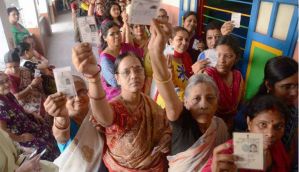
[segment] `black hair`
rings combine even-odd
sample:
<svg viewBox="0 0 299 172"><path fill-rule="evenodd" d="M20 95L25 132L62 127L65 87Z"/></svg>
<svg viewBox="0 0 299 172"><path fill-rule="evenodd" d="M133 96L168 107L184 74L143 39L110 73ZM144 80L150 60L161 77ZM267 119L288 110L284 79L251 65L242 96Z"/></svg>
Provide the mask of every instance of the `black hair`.
<svg viewBox="0 0 299 172"><path fill-rule="evenodd" d="M22 42L26 42L26 40L31 38L32 39L34 40L34 37L31 35L27 35L23 38Z"/></svg>
<svg viewBox="0 0 299 172"><path fill-rule="evenodd" d="M216 47L220 45L226 45L230 47L234 52L236 56L236 62L240 59L241 53L240 45L238 40L234 37L230 35L226 35L222 36L217 40Z"/></svg>
<svg viewBox="0 0 299 172"><path fill-rule="evenodd" d="M113 1L107 1L104 6L103 18L106 19L114 20L113 19L113 18L110 13L111 8L115 5L118 6L119 10L120 10L120 14L118 18L118 20L121 24L122 22L121 12L121 8L120 6L117 2Z"/></svg>
<svg viewBox="0 0 299 172"><path fill-rule="evenodd" d="M183 21L185 21L188 17L193 15L193 17L194 15L197 20L197 13L196 13L192 11L190 11L186 12L183 16Z"/></svg>
<svg viewBox="0 0 299 172"><path fill-rule="evenodd" d="M286 104L285 104L278 98L272 95L262 95L260 96L256 96L254 97L245 104L245 107L243 113L246 118L248 117L251 121L252 120L260 114L261 112L269 110L275 110L279 112L283 117L285 120L286 121L288 116L290 115L290 112Z"/></svg>
<svg viewBox="0 0 299 172"><path fill-rule="evenodd" d="M101 50L103 50L108 46L106 40L105 42L104 37L107 37L108 31L110 29L113 27L115 27L115 26L119 28L119 27L115 22L111 21L105 21L107 22L103 22L101 25L100 29L101 33L100 42L100 46Z"/></svg>
<svg viewBox="0 0 299 172"><path fill-rule="evenodd" d="M11 12L16 11L19 16L19 10L15 7L10 7L8 8L7 9L7 15L10 15Z"/></svg>
<svg viewBox="0 0 299 172"><path fill-rule="evenodd" d="M259 89L257 93L258 95L262 95L267 94L267 89L265 81L268 81L269 86L274 87L275 83L276 83L297 73L298 71L298 63L294 60L288 57L284 56L277 56L267 61L264 71L264 79L262 84L261 84Z"/></svg>
<svg viewBox="0 0 299 172"><path fill-rule="evenodd" d="M25 52L30 50L31 46L30 44L25 42L21 42L17 47L15 50L16 51L17 51L20 57L24 55L25 53Z"/></svg>
<svg viewBox="0 0 299 172"><path fill-rule="evenodd" d="M182 31L187 32L189 37L190 37L190 34L188 30L183 27L179 26L177 26L173 28L172 31L172 35L171 35L173 40L174 36L175 37L178 32Z"/></svg>
<svg viewBox="0 0 299 172"><path fill-rule="evenodd" d="M137 58L140 62L142 67L143 67L143 63L140 57L137 56L136 53L132 52L133 51L130 51L123 53L119 55L116 59L114 63L114 70L116 75L118 72L119 65L124 58L128 56L131 56Z"/></svg>
<svg viewBox="0 0 299 172"><path fill-rule="evenodd" d="M5 64L10 63L20 63L20 60L19 51L16 47L14 50L9 50L4 56L4 62Z"/></svg>
<svg viewBox="0 0 299 172"><path fill-rule="evenodd" d="M221 29L221 24L220 23L216 21L211 21L213 22L208 23L205 28L205 32L206 34L208 30L215 30L216 29L220 31Z"/></svg>

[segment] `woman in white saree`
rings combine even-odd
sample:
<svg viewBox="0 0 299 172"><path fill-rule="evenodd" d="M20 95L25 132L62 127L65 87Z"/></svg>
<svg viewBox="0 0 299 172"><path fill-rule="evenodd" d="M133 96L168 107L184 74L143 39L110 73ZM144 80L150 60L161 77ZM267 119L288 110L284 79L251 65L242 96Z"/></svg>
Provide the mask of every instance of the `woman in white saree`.
<svg viewBox="0 0 299 172"><path fill-rule="evenodd" d="M171 155L167 157L169 164L169 172L173 171L178 172L200 171L210 157L215 146L225 142L228 138L227 128L223 120L215 116L214 115L217 109L218 91L216 84L209 76L202 74L192 76L188 81L184 97L184 103L181 102L176 94L171 75L168 71L166 59L163 55L163 51L165 47L166 40L168 40L165 36L170 34L166 32L172 30L167 25L154 20L151 26L151 39L149 45L149 50L153 72L153 79L155 80L159 92L166 103L166 114L172 129L172 134ZM162 27L159 25L165 25Z"/></svg>
<svg viewBox="0 0 299 172"><path fill-rule="evenodd" d="M73 76L75 88L77 93L77 97L67 97L61 93L56 93L49 96L44 104L46 111L52 116L54 116L53 133L59 148L62 154L53 162L58 166L60 172L74 172L78 171L87 172L95 172L99 170L101 161L104 142L100 134L89 120L91 117L91 110L89 104L89 99L87 95L87 88L83 79L77 76Z"/></svg>

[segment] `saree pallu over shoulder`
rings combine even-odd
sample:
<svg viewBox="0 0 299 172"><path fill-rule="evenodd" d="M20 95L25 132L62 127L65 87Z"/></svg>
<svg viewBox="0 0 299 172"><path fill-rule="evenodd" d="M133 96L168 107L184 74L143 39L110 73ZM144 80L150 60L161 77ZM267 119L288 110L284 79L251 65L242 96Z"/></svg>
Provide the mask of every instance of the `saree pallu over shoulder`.
<svg viewBox="0 0 299 172"><path fill-rule="evenodd" d="M168 171L171 172L194 172L201 171L201 170L212 154L214 148L219 145L225 142L228 138L228 134L226 125L223 120L217 117L213 117L212 121L209 127L205 133L188 149L185 151L172 156L167 156L167 158L169 162L169 167Z"/></svg>
<svg viewBox="0 0 299 172"><path fill-rule="evenodd" d="M105 132L107 144L107 150L103 158L106 166L108 167L109 171L119 171L123 172L142 171L163 171L166 169L164 163L165 157L164 155L169 152L169 147L171 139L171 133L168 122L166 118L165 111L163 110L154 102L148 97L141 93L142 97L140 103L134 112L129 112L126 107L122 99L119 97L110 102L114 112L114 121L112 125L105 128Z"/></svg>
<svg viewBox="0 0 299 172"><path fill-rule="evenodd" d="M222 118L226 118L228 114L229 115L235 115L237 110L237 108L244 94L244 81L241 72L237 70L233 70L233 78L232 85L228 86L222 79L215 68L213 67L208 67L210 68L206 68L205 72L210 76L212 77L216 84L218 88L220 93L219 98L219 105L217 111L217 115Z"/></svg>
<svg viewBox="0 0 299 172"><path fill-rule="evenodd" d="M76 171L85 172L96 172L99 170L102 156L104 141L100 134L90 122L89 119L90 115L87 115L81 125L79 130L74 139L68 147L64 151L54 162L59 168L59 172L78 172Z"/></svg>

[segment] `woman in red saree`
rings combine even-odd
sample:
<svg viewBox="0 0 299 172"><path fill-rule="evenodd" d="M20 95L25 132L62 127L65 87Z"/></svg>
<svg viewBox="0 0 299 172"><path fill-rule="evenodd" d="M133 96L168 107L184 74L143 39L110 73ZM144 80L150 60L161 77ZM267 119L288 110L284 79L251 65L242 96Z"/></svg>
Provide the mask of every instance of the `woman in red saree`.
<svg viewBox="0 0 299 172"><path fill-rule="evenodd" d="M217 59L217 63L215 67L209 67L204 70L204 74L205 73L213 78L218 87L219 91L219 98L218 103L219 105L216 114L223 119L226 123L230 131L232 131L233 125L233 119L236 114L238 106L243 96L244 88L244 81L242 77L241 72L235 69L234 68L240 56L240 51L239 46L235 39L231 36L222 36L218 41L216 46L216 50L218 58Z"/></svg>
<svg viewBox="0 0 299 172"><path fill-rule="evenodd" d="M107 148L103 155L104 162L110 172L119 171L125 172L144 171L162 172L166 169L165 156L169 151L169 146L171 137L168 123L165 117L165 112L147 96L141 92L144 82L145 76L141 61L137 56L131 53L126 53L118 57L115 62L115 78L117 82L121 87L121 92L120 96L116 97L109 103L105 98L105 92L102 87L99 75L100 70L98 67L90 45L85 42L76 46L73 50L72 60L74 65L79 72L83 73L88 81L89 89L89 95L91 107L94 115L94 119L104 128L104 132L106 139Z"/></svg>
<svg viewBox="0 0 299 172"><path fill-rule="evenodd" d="M288 172L290 169L290 161L283 145L281 139L284 133L285 127L286 119L290 112L285 105L277 98L271 95L266 95L253 98L245 107L244 114L247 118L248 131L252 133L262 133L264 136L264 144L263 144L265 168L263 171L272 172ZM213 153L213 157L207 163L202 171L203 172L226 171L236 171L236 167L234 163L233 150L233 144L231 139L225 143L215 148ZM258 170L237 169L242 172L258 172Z"/></svg>
<svg viewBox="0 0 299 172"><path fill-rule="evenodd" d="M26 68L20 67L20 58L16 51L10 51L4 56L4 61L6 66L5 73L7 74L10 81L10 90L14 95L20 104L26 112L31 114L42 121L46 120L50 128L52 125L50 118L46 113L42 105L46 97L43 90L41 77L37 77L33 78L30 71Z"/></svg>

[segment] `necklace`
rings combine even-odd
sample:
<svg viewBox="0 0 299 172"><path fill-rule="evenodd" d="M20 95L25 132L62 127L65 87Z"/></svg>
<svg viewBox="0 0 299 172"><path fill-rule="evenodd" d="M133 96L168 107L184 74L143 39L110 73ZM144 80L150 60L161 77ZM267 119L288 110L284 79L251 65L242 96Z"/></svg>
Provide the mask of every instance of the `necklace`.
<svg viewBox="0 0 299 172"><path fill-rule="evenodd" d="M128 110L131 114L132 113L136 112L137 108L138 108L140 100L137 104L138 105L135 105L131 104L127 101L121 96L120 95L122 102L123 100L123 102L125 106Z"/></svg>

